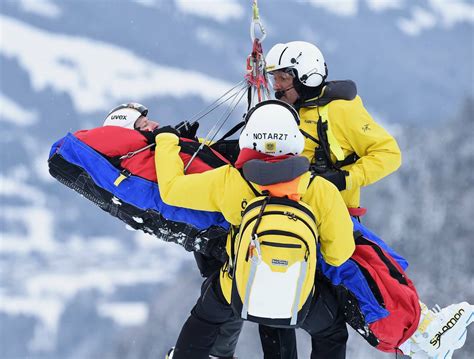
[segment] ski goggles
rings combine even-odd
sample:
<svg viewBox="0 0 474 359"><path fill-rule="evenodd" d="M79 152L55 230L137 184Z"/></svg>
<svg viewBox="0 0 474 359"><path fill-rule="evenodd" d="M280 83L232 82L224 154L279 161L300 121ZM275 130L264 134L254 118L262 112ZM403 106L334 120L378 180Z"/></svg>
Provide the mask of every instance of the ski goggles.
<svg viewBox="0 0 474 359"><path fill-rule="evenodd" d="M127 108L135 109L136 110L143 116L147 116L148 112L148 108L138 103L129 103L125 104L122 104L118 106L111 110L107 116L108 118L108 116L116 111Z"/></svg>

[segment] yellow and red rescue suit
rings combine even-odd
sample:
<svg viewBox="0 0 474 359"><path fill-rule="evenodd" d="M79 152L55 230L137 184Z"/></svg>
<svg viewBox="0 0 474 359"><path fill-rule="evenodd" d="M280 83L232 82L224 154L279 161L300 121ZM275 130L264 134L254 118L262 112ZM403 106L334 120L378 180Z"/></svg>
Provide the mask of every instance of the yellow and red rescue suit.
<svg viewBox="0 0 474 359"><path fill-rule="evenodd" d="M184 175L184 166L179 154L179 139L174 134L163 133L156 136L156 145L155 162L161 196L164 201L171 205L199 210L216 211L221 212L227 221L235 226L239 226L242 219L241 212L249 201L257 196L238 170L230 165L226 165L200 174ZM300 176L296 190L302 197L302 201L311 207L317 220L318 231L320 236L321 252L326 262L334 266L339 266L351 256L355 248L352 230L353 226L346 207L336 187L321 177L316 177L310 184L310 171ZM226 275L221 275L221 285L225 298L230 304L231 282L230 277ZM227 249L230 256L230 235L227 241ZM258 188L257 184L253 185Z"/></svg>

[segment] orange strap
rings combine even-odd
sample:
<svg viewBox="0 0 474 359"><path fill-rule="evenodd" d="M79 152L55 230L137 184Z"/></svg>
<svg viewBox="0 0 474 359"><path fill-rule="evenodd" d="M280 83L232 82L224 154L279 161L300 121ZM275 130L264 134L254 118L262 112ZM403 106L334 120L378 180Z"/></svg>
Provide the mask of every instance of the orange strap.
<svg viewBox="0 0 474 359"><path fill-rule="evenodd" d="M263 186L265 185L258 185L259 189L263 191L267 190L271 196L278 197L287 197L292 200L297 201L301 200L301 195L298 191L299 184L300 180L300 176L290 181L279 183L271 185Z"/></svg>

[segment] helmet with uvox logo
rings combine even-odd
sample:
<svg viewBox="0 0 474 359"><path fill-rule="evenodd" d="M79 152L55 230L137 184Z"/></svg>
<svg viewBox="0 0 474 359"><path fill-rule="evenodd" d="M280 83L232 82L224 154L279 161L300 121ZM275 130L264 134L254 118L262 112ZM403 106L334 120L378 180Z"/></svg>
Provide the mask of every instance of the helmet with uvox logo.
<svg viewBox="0 0 474 359"><path fill-rule="evenodd" d="M300 120L298 114L290 105L278 100L270 100L261 102L251 109L246 116L245 120L246 124L239 138L239 145L241 149L246 148L274 156L290 154L297 155L303 152L304 146L304 138L298 128Z"/></svg>
<svg viewBox="0 0 474 359"><path fill-rule="evenodd" d="M122 104L116 107L110 111L105 120L103 126L118 126L131 129L134 129L134 125L138 118L142 116L147 116L149 110L144 106L138 103L128 103L126 104Z"/></svg>

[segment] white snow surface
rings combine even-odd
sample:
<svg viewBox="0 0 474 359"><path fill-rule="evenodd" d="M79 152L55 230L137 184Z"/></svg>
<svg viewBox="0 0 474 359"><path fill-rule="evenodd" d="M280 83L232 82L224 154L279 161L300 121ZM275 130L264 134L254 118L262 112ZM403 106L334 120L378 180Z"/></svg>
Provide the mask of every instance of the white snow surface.
<svg viewBox="0 0 474 359"><path fill-rule="evenodd" d="M425 6L416 1L402 0L334 0L330 1L324 0L295 0L300 2L307 3L315 7L322 8L329 12L340 16L347 17L356 16L364 2L373 12L380 12L392 10L407 10L410 14L409 18L403 17L397 21L397 26L406 34L412 36L418 35L424 31L437 27L451 27L459 23L474 23L474 4L468 0L429 0Z"/></svg>
<svg viewBox="0 0 474 359"><path fill-rule="evenodd" d="M423 31L434 27L437 21L435 16L430 12L420 7L416 7L412 9L412 17L409 19L403 18L399 20L398 25L400 29L404 32L409 35L419 35Z"/></svg>
<svg viewBox="0 0 474 359"><path fill-rule="evenodd" d="M1 93L0 94L0 122L10 122L22 127L26 126L30 126L38 121L38 116L37 112L23 108L13 100Z"/></svg>
<svg viewBox="0 0 474 359"><path fill-rule="evenodd" d="M28 184L24 182L25 178L24 179L25 174L24 170L28 170L24 166L20 166L11 171L9 177L4 176L0 174L0 196L3 202L3 198L9 196L14 196L35 205L43 205L46 201L46 197L43 192L35 187Z"/></svg>
<svg viewBox="0 0 474 359"><path fill-rule="evenodd" d="M247 4L249 9L244 11L244 7L240 4L238 0L173 0L178 11L183 14L210 20L223 24L230 21L242 18L245 13L250 13L251 5L250 0ZM163 5L163 0L132 0L136 3L145 7L152 8L159 8ZM172 0L166 0L170 2Z"/></svg>
<svg viewBox="0 0 474 359"><path fill-rule="evenodd" d="M144 98L154 96L171 96L180 98L192 96L197 96L206 101L211 101L220 96L233 85L194 71L188 71L157 64L137 56L130 51L111 44L76 36L63 35L46 31L9 17L0 15L0 24L5 35L0 43L0 54L17 60L22 68L29 73L32 86L35 91L41 91L50 88L59 93L68 93L77 111L85 113L96 111L103 111L122 101L132 98Z"/></svg>
<svg viewBox="0 0 474 359"><path fill-rule="evenodd" d="M220 1L212 0L175 0L176 5L181 12L197 16L211 19L221 23L224 23L233 19L240 19L244 14L244 9L236 0L218 0ZM249 1L249 9L251 4Z"/></svg>
<svg viewBox="0 0 474 359"><path fill-rule="evenodd" d="M18 5L23 11L35 14L41 16L49 18L57 18L61 16L62 12L60 8L54 1L50 0L18 0Z"/></svg>
<svg viewBox="0 0 474 359"><path fill-rule="evenodd" d="M198 27L194 33L194 35L198 41L212 48L222 48L227 40L223 34L208 27L201 26L203 27Z"/></svg>
<svg viewBox="0 0 474 359"><path fill-rule="evenodd" d="M458 0L429 0L430 5L432 9L440 18L442 24L448 27L455 25L457 23L463 22L474 23L474 5L472 1Z"/></svg>
<svg viewBox="0 0 474 359"><path fill-rule="evenodd" d="M118 324L122 326L136 326L143 325L146 321L148 317L149 311L148 307L146 303L140 302L108 302L98 305L98 311L100 315L114 320Z"/></svg>
<svg viewBox="0 0 474 359"><path fill-rule="evenodd" d="M347 16L347 17L356 15L358 11L358 0L333 0L329 1L325 0L305 0L304 3L308 3L316 7L324 8L326 10L334 14L341 16Z"/></svg>
<svg viewBox="0 0 474 359"><path fill-rule="evenodd" d="M452 0L448 1L442 0L429 0L429 8L425 8L416 5L411 8L409 18L400 18L397 24L400 29L407 34L413 36L420 35L423 31L438 27L449 28L459 23L474 23L474 4L461 0Z"/></svg>
<svg viewBox="0 0 474 359"><path fill-rule="evenodd" d="M400 19L398 23L399 28L404 32L409 35L415 36L420 34L424 30L428 30L437 27L449 28L457 24L464 23L474 24L474 6L472 3L462 0L451 0L447 1L443 0L428 0L429 8L426 9L419 6L414 6L411 10L411 17L407 19L405 18Z"/></svg>
<svg viewBox="0 0 474 359"><path fill-rule="evenodd" d="M406 1L407 0L366 0L368 8L376 12L380 12L388 10L399 9L400 9L405 5Z"/></svg>
<svg viewBox="0 0 474 359"><path fill-rule="evenodd" d="M160 4L159 1L155 0L131 0L134 2L138 4L143 6L152 8L157 7L159 7Z"/></svg>
<svg viewBox="0 0 474 359"><path fill-rule="evenodd" d="M174 278L182 262L193 258L176 245L163 242L156 238L137 231L134 235L132 245L136 246L136 250L131 251L129 247L119 240L109 237L98 237L85 239L74 235L68 238L56 239L52 230L55 226L54 218L45 208L42 213L33 213L32 208L18 206L16 210L18 216L26 217L25 221L37 226L27 228L28 235L3 232L0 241L0 254L13 250L16 254L14 263L9 263L7 259L3 259L0 266L0 276L2 280L0 291L0 311L13 315L21 314L39 319L34 336L28 346L34 350L54 350L59 321L68 302L81 291L94 290L100 293L102 299L97 303L96 311L99 315L113 319L119 325L134 326L143 324L148 317L148 308L145 302L121 302L108 299L118 287L140 284L153 284L165 282L170 278ZM49 262L46 269L40 261L31 260L32 251ZM46 214L51 216L42 229L38 227ZM12 213L12 208L5 208L4 214ZM49 229L49 233L44 233L44 227ZM15 269L11 271L13 264Z"/></svg>

